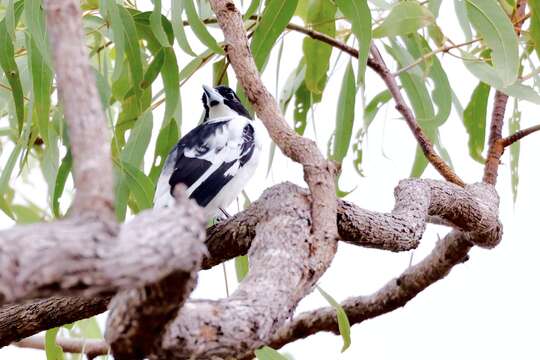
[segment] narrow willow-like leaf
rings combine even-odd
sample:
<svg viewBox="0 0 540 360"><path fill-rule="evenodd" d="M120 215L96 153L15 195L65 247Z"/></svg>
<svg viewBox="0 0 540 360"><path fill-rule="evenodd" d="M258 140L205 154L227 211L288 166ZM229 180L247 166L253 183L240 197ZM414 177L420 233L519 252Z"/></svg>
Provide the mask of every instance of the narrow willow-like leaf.
<svg viewBox="0 0 540 360"><path fill-rule="evenodd" d="M24 121L24 96L18 67L15 61L15 55L12 38L9 33L6 19L3 19L0 23L0 66L4 72L5 75L11 88L12 97L14 102L17 120L17 127L19 134L21 134ZM20 8L19 11L15 10L15 22L17 22L23 8Z"/></svg>
<svg viewBox="0 0 540 360"><path fill-rule="evenodd" d="M499 4L491 0L466 0L467 4L467 13L471 23L476 30L482 37L487 46L492 50L491 59L494 69L503 81L503 86L507 86L513 84L517 78L519 65L518 40L511 21Z"/></svg>
<svg viewBox="0 0 540 360"><path fill-rule="evenodd" d="M88 339L100 339L104 336L100 328L96 316L89 318L77 321L75 325L79 330L83 338Z"/></svg>
<svg viewBox="0 0 540 360"><path fill-rule="evenodd" d="M45 351L47 360L64 360L64 354L62 349L56 342L56 337L58 333L60 328L56 327L57 328L50 329L45 332Z"/></svg>
<svg viewBox="0 0 540 360"><path fill-rule="evenodd" d="M152 166L149 177L155 184L161 171L161 170L166 158L175 145L178 141L180 136L178 127L176 122L173 118L169 118L163 125L158 135L156 142L154 153L154 158Z"/></svg>
<svg viewBox="0 0 540 360"><path fill-rule="evenodd" d="M5 194L8 190L9 182L11 178L14 168L20 156L23 149L23 145L20 140L15 146L3 167L2 172L0 178L0 193Z"/></svg>
<svg viewBox="0 0 540 360"><path fill-rule="evenodd" d="M349 62L345 71L338 100L336 119L335 137L333 143L332 160L341 163L345 157L348 151L352 135L352 131L354 122L356 90L356 86L353 68L351 63Z"/></svg>
<svg viewBox="0 0 540 360"><path fill-rule="evenodd" d="M246 255L242 255L235 258L235 266L237 281L240 282L243 280L248 273L249 269L249 261L247 256Z"/></svg>
<svg viewBox="0 0 540 360"><path fill-rule="evenodd" d="M44 13L41 6L42 1L34 0L24 0L24 17L27 28L35 45L39 51L43 60L51 72L53 70L46 31Z"/></svg>
<svg viewBox="0 0 540 360"><path fill-rule="evenodd" d="M311 108L312 104L312 99L311 92L307 88L304 80L297 89L295 93L295 99L293 116L294 122L294 129L299 135L303 135L305 131L307 124L307 117L308 113Z"/></svg>
<svg viewBox="0 0 540 360"><path fill-rule="evenodd" d="M518 191L519 183L519 169L520 147L520 142L516 140L510 147L510 159L511 181L511 185L514 205L516 203ZM517 99L514 103L514 110L509 122L509 133L512 134L520 130L521 126L521 112L519 111Z"/></svg>
<svg viewBox="0 0 540 360"><path fill-rule="evenodd" d="M7 216L13 220L16 220L15 216L12 211L11 209L11 205L6 199L4 196L4 194L0 194L0 210L6 214Z"/></svg>
<svg viewBox="0 0 540 360"><path fill-rule="evenodd" d="M385 104L393 98L389 90L384 90L378 94L365 106L364 111L364 123L363 127L366 132L371 124L375 118L380 108Z"/></svg>
<svg viewBox="0 0 540 360"><path fill-rule="evenodd" d="M462 0L454 0L454 9L460 26L465 36L465 41L472 41L472 31L470 23L467 16L466 2Z"/></svg>
<svg viewBox="0 0 540 360"><path fill-rule="evenodd" d="M488 101L490 90L490 86L484 83L480 82L472 93L471 98L463 113L463 119L465 127L469 136L468 147L471 158L483 164L485 160L482 155L485 142L486 120Z"/></svg>
<svg viewBox="0 0 540 360"><path fill-rule="evenodd" d="M139 210L150 208L153 206L154 183L140 170L138 168L127 162L123 162L117 165L124 176L124 180L130 192L134 197L137 203Z"/></svg>
<svg viewBox="0 0 540 360"><path fill-rule="evenodd" d="M317 289L329 304L336 310L336 314L338 323L338 327L341 335L343 339L343 346L341 350L342 354L349 347L351 343L350 330L350 324L346 313L341 305L330 295L317 285Z"/></svg>
<svg viewBox="0 0 540 360"><path fill-rule="evenodd" d="M174 50L170 48L164 48L164 62L161 71L161 77L162 77L165 94L165 107L164 120L168 120L174 116L180 100L179 75L179 70L176 56Z"/></svg>
<svg viewBox="0 0 540 360"><path fill-rule="evenodd" d="M40 211L31 206L26 206L18 204L14 204L11 208L12 211L15 216L16 222L18 224L30 224L42 221L43 217Z"/></svg>
<svg viewBox="0 0 540 360"><path fill-rule="evenodd" d="M437 127L444 124L450 115L452 103L451 96L451 87L447 76L440 62L436 56L430 58L429 66L424 66L424 71L428 77L432 79L434 87L431 93L432 99L437 108L437 111L434 116L434 122L433 126ZM419 58L424 55L430 53L432 51L428 43L421 35L416 34L412 34L403 38L408 51L416 58Z"/></svg>
<svg viewBox="0 0 540 360"><path fill-rule="evenodd" d="M103 17L109 21L112 31L112 39L114 43L114 48L116 55L112 77L113 82L114 81L118 80L123 71L126 42L124 27L123 22L120 16L119 6L117 6L115 1L104 0L100 2L100 10Z"/></svg>
<svg viewBox="0 0 540 360"><path fill-rule="evenodd" d="M135 104L140 112L142 110L140 98L142 95L141 83L143 79L143 68L140 51L138 35L133 18L129 12L123 6L118 6L120 17L122 21L124 33L127 59L129 64L132 83L135 94Z"/></svg>
<svg viewBox="0 0 540 360"><path fill-rule="evenodd" d="M359 44L359 51L358 62L359 66L358 71L358 81L360 85L364 84L365 73L372 36L372 31L371 27L372 19L370 10L366 0L336 0L336 4L339 9L352 24L352 31L358 40Z"/></svg>
<svg viewBox="0 0 540 360"><path fill-rule="evenodd" d="M409 2L399 2L394 5L388 15L380 26L373 30L373 37L377 38L388 37L392 37L412 33L423 27L434 23L435 19L432 13L425 7L415 2L411 1Z"/></svg>
<svg viewBox="0 0 540 360"><path fill-rule="evenodd" d="M364 129L360 128L357 133L353 145L353 164L354 168L359 175L363 177L365 176L364 172L362 168L363 156L363 147L364 139L366 132Z"/></svg>
<svg viewBox="0 0 540 360"><path fill-rule="evenodd" d="M222 58L222 59L218 61L213 64L213 84L214 86L221 85L229 85L229 81L227 73L228 64L225 57Z"/></svg>
<svg viewBox="0 0 540 360"><path fill-rule="evenodd" d="M60 166L58 170L53 193L52 202L52 207L53 213L56 218L60 218L62 215L60 212L60 205L59 201L64 191L65 185L70 172L72 168L72 156L70 151L68 151L65 156L62 160Z"/></svg>
<svg viewBox="0 0 540 360"><path fill-rule="evenodd" d="M303 41L303 52L306 65L305 83L310 92L318 94L322 93L326 84L326 80L327 72L329 68L330 58L333 49L330 45L306 36ZM310 0L308 4L307 18L307 22L314 30L325 34L331 37L335 37L336 30L334 21L336 10L335 5L329 0Z"/></svg>
<svg viewBox="0 0 540 360"><path fill-rule="evenodd" d="M181 0L183 2L189 23L194 33L199 39L200 41L213 51L218 54L224 54L224 52L217 42L209 32L197 13L196 9L194 5L193 0Z"/></svg>
<svg viewBox="0 0 540 360"><path fill-rule="evenodd" d="M288 360L288 359L275 350L267 346L265 346L257 350L255 350L255 354L258 360Z"/></svg>
<svg viewBox="0 0 540 360"><path fill-rule="evenodd" d="M172 0L171 5L171 22L173 26L173 29L176 40L181 49L187 54L192 56L196 56L196 54L191 47L187 39L182 19L183 7L183 1L179 0Z"/></svg>
<svg viewBox="0 0 540 360"><path fill-rule="evenodd" d="M134 166L139 167L141 166L145 153L150 141L153 125L151 112L146 112L138 119L130 134L129 138L124 148L120 157L121 161L129 163Z"/></svg>
<svg viewBox="0 0 540 360"><path fill-rule="evenodd" d="M192 60L185 66L181 69L179 76L179 81L183 81L189 78L207 62L214 54L212 50L207 50Z"/></svg>
<svg viewBox="0 0 540 360"><path fill-rule="evenodd" d="M529 0L529 6L531 11L531 15L530 34L534 44L534 47L539 58L540 56L540 0Z"/></svg>
<svg viewBox="0 0 540 360"><path fill-rule="evenodd" d="M51 97L53 74L33 39L26 35L26 41L28 52L30 74L32 81L32 88L34 100L34 109L37 120L40 133L48 147L49 138L48 134L49 130L49 112L51 104Z"/></svg>
<svg viewBox="0 0 540 360"><path fill-rule="evenodd" d="M263 69L274 44L289 22L293 15L299 0L272 0L267 3L263 11L262 16L254 33L251 45L251 50L256 64L259 70Z"/></svg>
<svg viewBox="0 0 540 360"><path fill-rule="evenodd" d="M261 3L261 0L252 0L249 6L244 15L244 20L246 20L248 19L257 12Z"/></svg>
<svg viewBox="0 0 540 360"><path fill-rule="evenodd" d="M172 45L169 42L168 38L163 28L162 21L161 8L162 8L161 4L161 0L153 0L154 4L154 8L150 17L150 26L155 36L159 42L163 47L168 47Z"/></svg>

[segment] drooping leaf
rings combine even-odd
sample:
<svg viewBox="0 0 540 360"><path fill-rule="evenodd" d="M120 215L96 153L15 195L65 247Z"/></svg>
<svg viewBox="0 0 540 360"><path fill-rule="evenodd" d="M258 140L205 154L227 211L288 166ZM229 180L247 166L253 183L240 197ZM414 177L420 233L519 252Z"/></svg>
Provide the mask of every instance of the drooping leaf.
<svg viewBox="0 0 540 360"><path fill-rule="evenodd" d="M372 19L370 10L366 0L336 0L336 4L339 9L352 24L352 31L358 40L359 44L359 51L358 62L359 66L358 73L358 82L362 85L364 84L365 72L371 43L372 33L371 25Z"/></svg>
<svg viewBox="0 0 540 360"><path fill-rule="evenodd" d="M389 90L384 90L378 94L365 106L364 111L364 125L363 127L366 132L375 118L380 108L385 104L393 98Z"/></svg>
<svg viewBox="0 0 540 360"><path fill-rule="evenodd" d="M179 70L176 56L174 50L170 48L164 48L164 62L161 71L161 77L162 77L165 94L165 107L164 120L167 120L173 117L179 104L180 99L179 78Z"/></svg>
<svg viewBox="0 0 540 360"><path fill-rule="evenodd" d="M178 141L180 136L178 127L176 121L172 118L171 118L164 123L158 135L156 142L154 153L154 158L151 170L149 176L153 183L156 183L161 170L166 158L175 145Z"/></svg>
<svg viewBox="0 0 540 360"><path fill-rule="evenodd" d="M250 4L243 17L245 21L246 20L250 18L250 17L256 13L259 8L260 4L261 4L261 0L252 0Z"/></svg>
<svg viewBox="0 0 540 360"><path fill-rule="evenodd" d="M244 279L247 274L249 270L249 261L247 256L246 255L242 255L235 258L235 269L236 271L237 281L240 282Z"/></svg>
<svg viewBox="0 0 540 360"><path fill-rule="evenodd" d="M16 112L17 122L17 127L19 134L21 134L24 121L24 99L23 90L20 77L19 69L15 61L15 55L13 41L10 35L5 17L0 23L0 66L4 72L10 86ZM14 21L17 22L22 10L19 5L19 10L15 9ZM22 4L22 2L18 2L18 4Z"/></svg>
<svg viewBox="0 0 540 360"><path fill-rule="evenodd" d="M404 2L397 2L392 8L388 15L380 26L373 30L373 37L377 38L398 36L412 33L423 27L434 23L435 19L432 13L424 6L412 1L408 1Z"/></svg>
<svg viewBox="0 0 540 360"><path fill-rule="evenodd" d="M56 218L60 218L62 216L60 212L60 205L59 201L64 191L65 185L70 172L72 168L72 156L70 151L68 151L65 156L62 160L59 168L57 174L53 195L52 200L52 207L53 213Z"/></svg>
<svg viewBox="0 0 540 360"><path fill-rule="evenodd" d="M259 70L263 70L269 55L274 44L291 19L298 3L298 0L272 0L267 2L253 36L251 44L251 50L256 64Z"/></svg>
<svg viewBox="0 0 540 360"><path fill-rule="evenodd" d="M327 72L329 68L330 57L333 49L330 45L306 36L303 41L303 53L306 64L305 85L312 93L321 94L324 88L326 81ZM307 18L307 22L314 30L325 34L331 37L335 37L335 24L334 20L336 11L335 5L329 0L310 0L308 4Z"/></svg>
<svg viewBox="0 0 540 360"><path fill-rule="evenodd" d="M184 8L186 12L189 23L194 33L203 44L204 44L215 53L223 55L225 53L221 47L209 32L197 13L196 9L194 5L193 0L177 0L179 1L183 1Z"/></svg>
<svg viewBox="0 0 540 360"><path fill-rule="evenodd" d="M517 78L519 65L518 40L511 21L499 4L491 0L466 0L468 17L475 30L481 35L489 49L491 49L491 59L494 69L501 79L504 86L508 86L514 83Z"/></svg>
<svg viewBox="0 0 540 360"><path fill-rule="evenodd" d="M363 177L365 176L364 172L362 168L363 156L363 145L364 139L366 132L363 128L360 128L356 134L352 149L353 149L353 164L354 168L359 175Z"/></svg>
<svg viewBox="0 0 540 360"><path fill-rule="evenodd" d="M520 147L520 142L516 140L510 147L510 159L511 181L511 185L514 205L516 203L518 191L519 181L519 169ZM518 108L518 103L516 100L514 103L514 110L509 122L509 133L512 134L520 130L521 126L521 113Z"/></svg>
<svg viewBox="0 0 540 360"><path fill-rule="evenodd" d="M341 335L343 339L343 346L341 350L342 354L349 347L351 343L350 330L350 324L347 315L344 310L342 306L330 295L318 286L317 285L317 289L329 304L336 310L336 314L338 323L338 327Z"/></svg>
<svg viewBox="0 0 540 360"><path fill-rule="evenodd" d="M150 208L153 206L153 202L154 184L141 170L127 162L123 162L117 165L124 176L124 180L130 192L134 197L137 203L139 210Z"/></svg>
<svg viewBox="0 0 540 360"><path fill-rule="evenodd" d="M11 208L16 220L17 224L30 224L42 221L43 217L41 213L31 206L25 206L17 204L13 204Z"/></svg>
<svg viewBox="0 0 540 360"><path fill-rule="evenodd" d="M258 360L288 360L288 359L275 350L267 346L265 346L257 350L255 350L255 354Z"/></svg>
<svg viewBox="0 0 540 360"><path fill-rule="evenodd" d="M43 10L41 6L43 1L31 0L24 0L24 17L26 25L36 48L39 50L41 57L50 71L53 69L50 54L45 24L45 18Z"/></svg>
<svg viewBox="0 0 540 360"><path fill-rule="evenodd" d="M123 58L124 60L126 45L126 40L124 26L120 13L119 6L117 6L115 1L100 1L100 11L102 15L110 24L112 31L112 40L114 43L115 57L114 68L112 76L112 80L115 81L120 77L123 71L124 63Z"/></svg>
<svg viewBox="0 0 540 360"><path fill-rule="evenodd" d="M45 351L47 360L64 360L64 354L62 349L56 342L56 337L60 329L61 328L55 327L57 328L50 329L45 332Z"/></svg>
<svg viewBox="0 0 540 360"><path fill-rule="evenodd" d="M468 147L471 158L483 164L485 160L482 155L485 143L486 121L487 110L490 86L484 83L480 82L472 93L471 98L463 113L464 123L466 129L469 136Z"/></svg>
<svg viewBox="0 0 540 360"><path fill-rule="evenodd" d="M312 97L310 92L307 88L304 81L302 82L295 92L295 98L293 118L294 120L294 129L299 135L303 135L307 125L307 116L310 109L312 105Z"/></svg>
<svg viewBox="0 0 540 360"><path fill-rule="evenodd" d="M173 0L171 3L171 22L173 26L174 35L181 49L187 54L192 56L196 56L196 53L192 49L186 36L184 27L182 19L183 10L183 1L177 0Z"/></svg>
<svg viewBox="0 0 540 360"><path fill-rule="evenodd" d="M154 4L154 8L150 17L150 26L155 36L159 42L163 47L170 47L171 45L165 32L163 28L162 22L161 5L161 0L153 0Z"/></svg>
<svg viewBox="0 0 540 360"><path fill-rule="evenodd" d="M227 73L228 64L225 57L220 60L214 63L213 66L213 84L214 86L221 85L228 85L229 81Z"/></svg>
<svg viewBox="0 0 540 360"><path fill-rule="evenodd" d="M528 3L530 8L531 14L530 34L534 44L534 47L539 58L540 56L540 0L529 0Z"/></svg>
<svg viewBox="0 0 540 360"><path fill-rule="evenodd" d="M355 107L356 87L353 68L351 63L349 62L344 75L338 101L336 119L335 137L333 143L332 160L341 163L345 157L348 151L352 135L352 131L354 122Z"/></svg>

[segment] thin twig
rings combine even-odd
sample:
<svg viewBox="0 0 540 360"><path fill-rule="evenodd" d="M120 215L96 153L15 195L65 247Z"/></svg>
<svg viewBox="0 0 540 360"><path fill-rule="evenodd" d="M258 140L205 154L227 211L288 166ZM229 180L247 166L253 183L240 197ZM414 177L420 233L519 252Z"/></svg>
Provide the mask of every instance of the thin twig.
<svg viewBox="0 0 540 360"><path fill-rule="evenodd" d="M540 125L536 125L534 126L520 130L509 136L501 139L501 144L503 147L507 147L527 136L535 132L540 131Z"/></svg>

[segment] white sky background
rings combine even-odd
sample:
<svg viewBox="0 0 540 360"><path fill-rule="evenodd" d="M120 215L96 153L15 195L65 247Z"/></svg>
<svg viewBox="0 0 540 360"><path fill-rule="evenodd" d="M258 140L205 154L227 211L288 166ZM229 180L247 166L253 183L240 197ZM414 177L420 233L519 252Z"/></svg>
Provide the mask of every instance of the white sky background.
<svg viewBox="0 0 540 360"><path fill-rule="evenodd" d="M501 197L501 218L504 225L504 239L495 250L472 249L469 261L456 267L447 278L431 286L401 309L352 327L352 347L340 355L341 337L322 333L286 346L282 351L290 353L297 359L430 359L483 358L498 359L539 357L540 291L538 283L540 243L537 228L540 192L540 167L536 158L540 148L540 135L533 135L523 140L521 149L519 194L515 208L512 202L508 153L504 155L497 188ZM345 160L341 186L345 191L358 186L346 199L370 210L391 211L393 204L393 190L399 180L408 177L413 161L416 142L390 101L380 112L370 129L364 152L365 179L360 177L353 170L350 156ZM409 264L411 253L394 254L340 243L338 253L331 267L320 281L319 285L339 301L351 296L367 295L377 290L390 279L399 275ZM454 111L441 130L442 141L449 151L458 174L468 183L481 180L483 167L469 158L466 133L458 114ZM310 121L305 135L316 139L322 151L326 152L326 144L334 126L337 100L343 72L348 56L343 56L324 93L324 101L315 109L316 137ZM277 153L270 176L266 178L268 145L259 168L246 190L252 200L256 199L265 188L283 181L290 181L303 185L301 167ZM208 65L206 70L195 75L182 89L183 115L183 134L196 125L202 110L200 103L201 84L211 84L211 71ZM452 86L464 107L477 81L456 58L445 55L442 61ZM193 295L198 298L219 298L225 296L222 266L201 273L198 286ZM290 32L286 37L279 82L280 88L301 57L301 36ZM455 17L452 1L444 1L438 21L444 32L456 43L464 39ZM417 262L430 252L438 236L442 237L448 230L442 227L429 226L420 246L414 253L413 263ZM8 347L0 350L0 359L45 359L45 353L38 351ZM46 187L40 180L28 185L17 179L11 179L17 188L24 189L28 195L45 203ZM522 128L538 123L538 107L522 101ZM300 303L298 312L328 305L318 292L314 292ZM262 77L268 87L275 94L276 72L276 50ZM366 96L368 100L383 89L383 83L368 68ZM227 267L229 282L234 287L235 278L234 263L228 262ZM362 126L361 105L357 105L355 128ZM12 225L2 214L0 218L0 228L7 228ZM441 178L429 167L423 177ZM158 122L163 117L161 108L153 116ZM190 60L179 52L181 66ZM5 163L6 151L0 156L0 163ZM394 68L389 56L383 54L390 66ZM511 114L512 108L510 104L506 114ZM292 113L286 116L292 122ZM230 70L230 79L235 78Z"/></svg>

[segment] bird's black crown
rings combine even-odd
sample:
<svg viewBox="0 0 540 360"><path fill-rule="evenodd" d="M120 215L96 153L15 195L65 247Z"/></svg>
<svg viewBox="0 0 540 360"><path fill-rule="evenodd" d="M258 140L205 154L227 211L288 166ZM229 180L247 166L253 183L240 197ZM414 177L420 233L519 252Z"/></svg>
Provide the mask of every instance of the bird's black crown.
<svg viewBox="0 0 540 360"><path fill-rule="evenodd" d="M242 103L235 92L229 87L225 85L220 85L215 87L214 86L214 90L220 94L223 98L223 104L228 107L234 111L239 115L252 119L251 115ZM205 109L206 113L205 117L205 121L208 119L209 107L216 106L222 103L217 101L212 101L208 105L208 98L206 93L203 93L202 99Z"/></svg>

